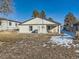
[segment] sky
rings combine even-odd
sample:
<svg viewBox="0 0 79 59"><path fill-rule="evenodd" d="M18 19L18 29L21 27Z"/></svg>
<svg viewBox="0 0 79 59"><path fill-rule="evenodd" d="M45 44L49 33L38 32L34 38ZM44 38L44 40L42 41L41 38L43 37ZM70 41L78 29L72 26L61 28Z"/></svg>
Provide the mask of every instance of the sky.
<svg viewBox="0 0 79 59"><path fill-rule="evenodd" d="M32 18L32 14L33 10L37 9L40 13L42 11L40 10L45 10L47 18L49 17L54 18L52 19L58 22L63 23L64 21L65 16L68 12L72 12L77 19L79 19L79 0L13 0L13 8L14 8L12 13L7 15L8 16L1 14L0 13L0 17L4 17L10 19L20 21L24 21L29 19Z"/></svg>

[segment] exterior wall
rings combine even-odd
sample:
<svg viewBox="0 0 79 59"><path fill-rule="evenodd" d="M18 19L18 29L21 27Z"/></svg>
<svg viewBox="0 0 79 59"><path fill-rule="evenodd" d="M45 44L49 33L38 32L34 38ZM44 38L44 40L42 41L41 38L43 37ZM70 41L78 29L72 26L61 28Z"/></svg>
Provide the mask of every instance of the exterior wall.
<svg viewBox="0 0 79 59"><path fill-rule="evenodd" d="M47 27L46 26L48 25L20 25L19 28L19 33L32 33L32 31L37 30L38 30L38 33L49 33L47 31ZM50 32L53 33L59 33L60 35L60 26L56 26L56 27L51 29ZM33 28L33 30L31 31L29 30L29 26L32 26Z"/></svg>
<svg viewBox="0 0 79 59"><path fill-rule="evenodd" d="M8 27L7 21L1 20L0 30L7 30L7 25Z"/></svg>
<svg viewBox="0 0 79 59"><path fill-rule="evenodd" d="M16 23L19 24L16 22L14 22L5 20L1 20L0 31L3 30L12 30L17 29ZM11 22L11 26L10 27L9 22Z"/></svg>
<svg viewBox="0 0 79 59"><path fill-rule="evenodd" d="M47 30L46 25L39 25L39 29L38 33L47 33Z"/></svg>
<svg viewBox="0 0 79 59"><path fill-rule="evenodd" d="M15 22L11 22L12 24L10 27L9 23L11 21L8 21L8 29L12 29L10 30L15 29L17 29L17 25L15 24L19 24Z"/></svg>
<svg viewBox="0 0 79 59"><path fill-rule="evenodd" d="M18 26L19 28L19 33L30 33L29 28L29 26Z"/></svg>
<svg viewBox="0 0 79 59"><path fill-rule="evenodd" d="M19 33L31 33L35 30L37 30L39 34L40 33L48 33L47 29L47 25L49 25L56 26L56 27L51 29L51 31L50 29L51 33L59 33L60 31L59 27L60 28L55 22L52 22L44 19L38 18L34 18L36 19L33 19L29 21L27 21L18 26L19 29ZM33 28L33 30L31 31L29 31L29 26L32 26Z"/></svg>
<svg viewBox="0 0 79 59"><path fill-rule="evenodd" d="M35 30L38 30L38 33L47 33L46 24L45 26L44 24L42 29L42 25L22 25L24 26L20 25L19 28L19 33L31 33ZM33 28L33 30L31 31L29 30L29 26L32 26Z"/></svg>

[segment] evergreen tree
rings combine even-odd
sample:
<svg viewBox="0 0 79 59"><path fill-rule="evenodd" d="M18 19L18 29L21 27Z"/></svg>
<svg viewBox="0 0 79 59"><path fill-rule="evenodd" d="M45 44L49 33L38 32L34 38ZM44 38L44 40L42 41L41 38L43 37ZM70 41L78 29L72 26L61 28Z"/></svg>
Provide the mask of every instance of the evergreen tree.
<svg viewBox="0 0 79 59"><path fill-rule="evenodd" d="M39 13L38 10L34 10L33 12L33 16L34 18L39 17Z"/></svg>
<svg viewBox="0 0 79 59"><path fill-rule="evenodd" d="M40 18L41 18L45 19L46 17L45 11L43 9L40 14Z"/></svg>

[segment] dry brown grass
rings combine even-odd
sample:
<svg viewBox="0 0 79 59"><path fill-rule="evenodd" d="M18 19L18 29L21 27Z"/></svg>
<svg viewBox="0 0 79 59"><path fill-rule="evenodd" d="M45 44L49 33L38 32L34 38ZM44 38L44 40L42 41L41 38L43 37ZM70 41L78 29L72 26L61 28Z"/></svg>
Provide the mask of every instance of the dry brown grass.
<svg viewBox="0 0 79 59"><path fill-rule="evenodd" d="M53 44L47 43L49 39L52 35L46 34L20 34L16 33L12 32L14 33L0 33L0 41L2 42L6 42L4 43L0 46L0 59L76 59L75 52L75 48L73 47L69 48L60 46L55 46L57 45L53 46L51 45ZM46 46L42 46L45 44L46 44Z"/></svg>
<svg viewBox="0 0 79 59"><path fill-rule="evenodd" d="M0 32L0 41L5 42L16 42L14 41L19 40L17 41L25 39L28 40L47 40L53 35L51 34L19 34L15 32Z"/></svg>
<svg viewBox="0 0 79 59"><path fill-rule="evenodd" d="M58 46L50 46L52 45L44 47L42 45L38 45L38 43L33 41L34 42L30 41L31 42L27 41L24 40L24 41L19 42L11 45L9 44L4 44L0 49L0 59L76 59L75 53L75 49L73 47L69 48Z"/></svg>

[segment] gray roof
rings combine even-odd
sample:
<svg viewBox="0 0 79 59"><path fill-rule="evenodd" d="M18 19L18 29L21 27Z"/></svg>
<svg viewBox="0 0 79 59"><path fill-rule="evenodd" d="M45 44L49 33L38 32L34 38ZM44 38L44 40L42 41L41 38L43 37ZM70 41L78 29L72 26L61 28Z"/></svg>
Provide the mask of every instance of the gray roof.
<svg viewBox="0 0 79 59"><path fill-rule="evenodd" d="M60 25L62 24L58 22L53 20L54 19L45 19L48 21L53 22L59 25Z"/></svg>
<svg viewBox="0 0 79 59"><path fill-rule="evenodd" d="M45 19L45 20L56 23L56 24L60 25L62 24L51 19ZM35 18L31 18L31 19L26 20L20 24L22 24L23 23L31 20Z"/></svg>
<svg viewBox="0 0 79 59"><path fill-rule="evenodd" d="M14 22L21 23L21 22L13 20L10 20L6 18L0 18L0 20L5 20Z"/></svg>

